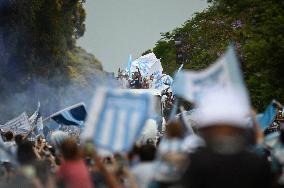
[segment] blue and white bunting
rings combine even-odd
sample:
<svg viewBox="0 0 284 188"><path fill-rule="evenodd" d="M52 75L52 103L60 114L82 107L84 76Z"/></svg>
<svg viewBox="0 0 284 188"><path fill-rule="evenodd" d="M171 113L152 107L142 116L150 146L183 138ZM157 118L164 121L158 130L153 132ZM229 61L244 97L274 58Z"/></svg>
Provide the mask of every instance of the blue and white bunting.
<svg viewBox="0 0 284 188"><path fill-rule="evenodd" d="M82 135L82 140L92 139L97 147L109 150L114 152L123 151L127 151L131 148L134 141L138 138L147 119L152 115L154 108L154 97L146 93L132 93L128 90L113 90L105 88L98 88L95 93L90 113L87 119L86 123L86 127Z"/></svg>

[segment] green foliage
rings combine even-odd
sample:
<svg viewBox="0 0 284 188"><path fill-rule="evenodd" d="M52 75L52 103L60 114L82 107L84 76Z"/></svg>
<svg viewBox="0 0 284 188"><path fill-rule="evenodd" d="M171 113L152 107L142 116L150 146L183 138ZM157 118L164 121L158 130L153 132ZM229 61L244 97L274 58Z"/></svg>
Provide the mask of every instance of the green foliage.
<svg viewBox="0 0 284 188"><path fill-rule="evenodd" d="M283 75L284 67L284 39L283 35L284 27L284 1L270 0L265 1L257 0L213 0L208 9L196 14L193 18L185 22L183 26L172 31L163 34L161 40L159 40L153 50L158 57L160 58L166 73L173 74L178 67L175 62L175 54L174 35L180 35L184 36L187 47L187 52L188 62L184 67L187 69L199 70L209 66L213 62L222 55L228 44L233 44L237 51L246 82L250 92L253 104L258 110L263 110L266 105L274 98L280 101L284 102L284 79Z"/></svg>
<svg viewBox="0 0 284 188"><path fill-rule="evenodd" d="M1 20L0 25L1 30L0 35L0 42L4 49L6 49L6 53L0 53L1 60L7 61L1 64L16 64L12 66L22 67L22 68L25 73L33 73L37 74L39 71L41 76L50 77L52 71L45 71L48 69L59 68L64 68L68 62L67 61L67 52L71 50L75 47L76 39L84 35L85 27L84 21L86 16L82 0L14 0L5 0L5 6L1 6L0 9L5 9L0 11Z"/></svg>

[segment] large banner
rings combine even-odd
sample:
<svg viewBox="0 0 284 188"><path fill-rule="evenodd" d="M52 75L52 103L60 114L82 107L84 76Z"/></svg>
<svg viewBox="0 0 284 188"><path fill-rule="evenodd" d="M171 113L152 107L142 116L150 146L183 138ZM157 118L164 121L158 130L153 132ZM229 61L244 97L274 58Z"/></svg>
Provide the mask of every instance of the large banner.
<svg viewBox="0 0 284 188"><path fill-rule="evenodd" d="M173 78L171 76L164 74L162 75L158 78L154 78L153 83L151 86L152 86L152 89L157 89L161 91L162 91L172 86L173 82Z"/></svg>
<svg viewBox="0 0 284 188"><path fill-rule="evenodd" d="M86 122L86 128L82 135L82 140L92 139L97 147L103 148L114 152L121 151L128 151L132 146L134 141L138 138L147 119L152 115L154 107L154 97L148 94L149 93L135 94L128 91L130 90L112 90L104 88L96 89L95 95L91 109Z"/></svg>
<svg viewBox="0 0 284 188"><path fill-rule="evenodd" d="M133 73L133 72L137 71L137 67L138 67L143 77L152 75L153 74L156 76L162 74L163 68L162 68L160 60L156 58L155 54L154 53L150 53L140 57L131 63L130 71Z"/></svg>
<svg viewBox="0 0 284 188"><path fill-rule="evenodd" d="M0 125L0 128L3 129L5 130L3 131L9 131L9 130L15 133L16 134L24 133L28 133L30 131L31 127L29 119L26 113L27 112L23 112L22 114L15 118L9 121L3 125Z"/></svg>
<svg viewBox="0 0 284 188"><path fill-rule="evenodd" d="M223 91L221 90L232 89L236 90L244 96L239 97L246 97L249 105L249 100L247 90L245 86L241 71L234 51L233 47L229 47L224 56L220 58L213 64L206 69L200 72L194 71L188 71L180 70L175 76L175 80L173 85L175 93L176 94L188 100L188 101L196 103L201 99L203 94L214 90Z"/></svg>

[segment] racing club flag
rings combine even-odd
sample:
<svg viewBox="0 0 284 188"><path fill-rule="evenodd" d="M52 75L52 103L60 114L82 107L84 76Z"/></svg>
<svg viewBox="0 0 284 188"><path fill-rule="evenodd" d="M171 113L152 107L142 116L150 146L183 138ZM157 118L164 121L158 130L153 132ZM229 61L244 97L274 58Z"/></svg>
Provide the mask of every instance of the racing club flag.
<svg viewBox="0 0 284 188"><path fill-rule="evenodd" d="M113 90L104 88L100 88L96 90L95 95L91 109L86 122L86 127L82 135L82 140L87 140L92 139L97 147L108 150L114 152L124 151L128 151L132 146L133 142L138 138L146 121L151 115L154 109L154 97L147 93L143 93L135 94L127 90Z"/></svg>

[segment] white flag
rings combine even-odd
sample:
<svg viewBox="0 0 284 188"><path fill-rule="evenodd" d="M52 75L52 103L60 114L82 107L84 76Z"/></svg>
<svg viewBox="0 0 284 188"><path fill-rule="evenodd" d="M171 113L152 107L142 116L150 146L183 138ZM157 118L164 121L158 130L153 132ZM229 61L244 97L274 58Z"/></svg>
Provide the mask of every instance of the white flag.
<svg viewBox="0 0 284 188"><path fill-rule="evenodd" d="M150 72L152 66L156 63L159 63L156 65L159 65L160 61L161 60L157 59L154 53L150 53L140 57L131 63L130 71L133 73L133 72L137 71L137 67L138 67L140 71L142 76L144 77L148 75L150 76L149 74L149 70Z"/></svg>
<svg viewBox="0 0 284 188"><path fill-rule="evenodd" d="M247 98L248 103L249 105L249 100L247 90L245 86L241 71L233 48L229 46L229 48L223 57L219 58L215 63L206 69L202 71L198 72L192 71L186 71L180 70L175 76L175 80L173 85L175 93L176 94L190 101L195 103L199 101L202 97L202 95L213 90L217 90L220 91L229 89L233 89L238 90L243 97Z"/></svg>
<svg viewBox="0 0 284 188"><path fill-rule="evenodd" d="M149 75L147 76L149 76L153 75L155 79L156 78L157 79L161 77L162 76L163 70L160 60L156 61L158 62L155 62L149 70L147 74Z"/></svg>

